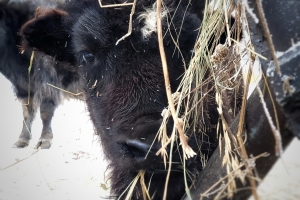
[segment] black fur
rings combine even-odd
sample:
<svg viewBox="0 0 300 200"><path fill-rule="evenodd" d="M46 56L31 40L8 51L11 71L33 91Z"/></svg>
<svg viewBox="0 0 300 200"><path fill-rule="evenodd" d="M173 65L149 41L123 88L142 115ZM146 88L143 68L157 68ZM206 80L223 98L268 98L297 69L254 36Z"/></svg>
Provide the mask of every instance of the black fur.
<svg viewBox="0 0 300 200"><path fill-rule="evenodd" d="M46 148L50 148L53 135L51 127L51 122L55 109L59 104L63 95L61 91L48 86L47 83L54 85L58 87L76 92L77 88L78 76L77 72L70 70L70 63L58 62L51 57L36 51L33 64L29 77L28 71L31 53L21 54L19 48L21 38L18 34L20 28L28 19L33 17L36 9L37 5L46 5L50 8L55 6L55 3L48 1L45 2L41 1L7 1L0 4L0 72L13 84L16 95L22 104L24 120L23 127L19 139L14 145L20 148L27 146L31 138L31 126L38 108L40 108L40 114L43 124L43 129L37 147Z"/></svg>
<svg viewBox="0 0 300 200"><path fill-rule="evenodd" d="M27 22L22 28L23 44L25 49L36 48L61 61L72 63L76 63L76 69L80 75L82 87L85 91L86 98L91 118L101 139L105 154L110 161L111 177L111 189L113 197L119 197L140 170L146 170L145 177L145 184L150 187L149 192L153 199L161 199L164 191L164 187L167 171L160 156L155 155L161 144L156 141L151 149L150 147L158 131L162 120L161 112L168 105L165 88L160 56L158 47L157 34L153 33L149 38L143 38L140 30L144 25L144 21L136 18L146 8L152 8L154 0L138 0L133 20L133 30L130 36L116 44L117 40L127 33L129 16L132 7L125 6L118 9L112 8L100 8L96 0L70 1L62 9L46 10L41 11L37 17ZM167 17L163 19L163 29L165 52L166 52L172 90L175 91L179 84L184 70L183 60L188 64L198 32L196 31L200 26L200 20L187 9L186 13L187 0L178 6L178 1L164 1L170 12ZM201 151L209 157L216 146L215 134L208 131L205 138L192 137L192 133L186 133L190 137L189 145L198 152L197 156L186 161L186 167L189 174L197 175L202 169L202 165L198 150L201 145ZM173 151L173 165L168 188L168 199L180 199L185 193L184 177L181 160L182 154L180 145ZM141 185L137 184L132 199L142 199ZM178 39L181 55L176 48L173 41ZM167 126L170 135L173 125L171 119ZM194 177L188 175L188 184L191 185ZM107 4L113 4L118 1L106 1ZM173 19L171 27L167 23L171 18ZM149 148L150 152L145 160L145 156ZM182 19L185 19L181 30ZM126 194L120 198L125 199Z"/></svg>

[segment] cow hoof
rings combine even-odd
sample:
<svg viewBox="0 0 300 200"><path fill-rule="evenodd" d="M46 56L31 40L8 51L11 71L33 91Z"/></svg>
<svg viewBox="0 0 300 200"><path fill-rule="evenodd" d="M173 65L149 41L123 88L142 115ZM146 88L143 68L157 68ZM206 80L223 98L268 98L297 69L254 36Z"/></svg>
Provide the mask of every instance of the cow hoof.
<svg viewBox="0 0 300 200"><path fill-rule="evenodd" d="M18 140L13 146L13 147L18 148L23 148L28 146L29 144L29 142L27 141Z"/></svg>
<svg viewBox="0 0 300 200"><path fill-rule="evenodd" d="M50 148L52 143L51 140L45 139L40 139L35 148L38 149L38 148L45 149L49 149Z"/></svg>

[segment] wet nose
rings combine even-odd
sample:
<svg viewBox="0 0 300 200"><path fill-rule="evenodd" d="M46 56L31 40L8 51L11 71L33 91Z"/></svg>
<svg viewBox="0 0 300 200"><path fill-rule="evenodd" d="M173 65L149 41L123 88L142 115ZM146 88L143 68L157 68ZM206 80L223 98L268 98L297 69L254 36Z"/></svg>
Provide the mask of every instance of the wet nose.
<svg viewBox="0 0 300 200"><path fill-rule="evenodd" d="M140 141L136 140L127 140L126 143L128 146L132 148L140 151L146 153L149 151L150 147L150 145L145 143L145 142Z"/></svg>
<svg viewBox="0 0 300 200"><path fill-rule="evenodd" d="M126 144L128 148L128 149L134 156L135 157L146 157L149 151L149 154L155 154L157 152L158 148L155 146L157 145L151 146L152 145L151 143L149 144L144 141L134 139L132 140L126 140Z"/></svg>

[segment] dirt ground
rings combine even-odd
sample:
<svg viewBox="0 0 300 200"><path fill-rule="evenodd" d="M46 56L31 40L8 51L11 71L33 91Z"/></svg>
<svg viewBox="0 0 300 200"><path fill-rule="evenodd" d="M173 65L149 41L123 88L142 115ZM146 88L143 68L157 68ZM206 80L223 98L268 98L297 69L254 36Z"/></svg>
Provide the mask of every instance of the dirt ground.
<svg viewBox="0 0 300 200"><path fill-rule="evenodd" d="M33 124L32 133L33 139L28 147L23 149L12 148L12 146L17 140L22 127L22 113L20 104L16 99L12 91L11 84L0 74L1 93L0 100L0 200L36 200L40 199L47 200L59 199L64 200L80 200L85 199L94 200L105 199L108 197L109 191L105 182L105 172L107 163L103 158L100 144L97 137L94 134L93 128L84 104L78 101L67 101L57 109L53 122L53 129L54 137L52 147L48 150L39 150L37 153L34 148L39 138L42 127L42 123L38 114ZM300 143L298 140L294 140L285 153L261 185L259 189L259 194L262 199L283 199L292 200L300 199L300 157L299 159Z"/></svg>

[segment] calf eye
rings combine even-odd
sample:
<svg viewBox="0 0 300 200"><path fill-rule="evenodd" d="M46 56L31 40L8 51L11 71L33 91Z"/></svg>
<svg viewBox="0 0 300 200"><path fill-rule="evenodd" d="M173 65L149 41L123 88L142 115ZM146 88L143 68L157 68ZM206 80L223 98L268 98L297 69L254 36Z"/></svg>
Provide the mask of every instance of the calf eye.
<svg viewBox="0 0 300 200"><path fill-rule="evenodd" d="M79 61L81 65L93 62L95 58L93 54L87 51L82 51L81 53L80 51Z"/></svg>

